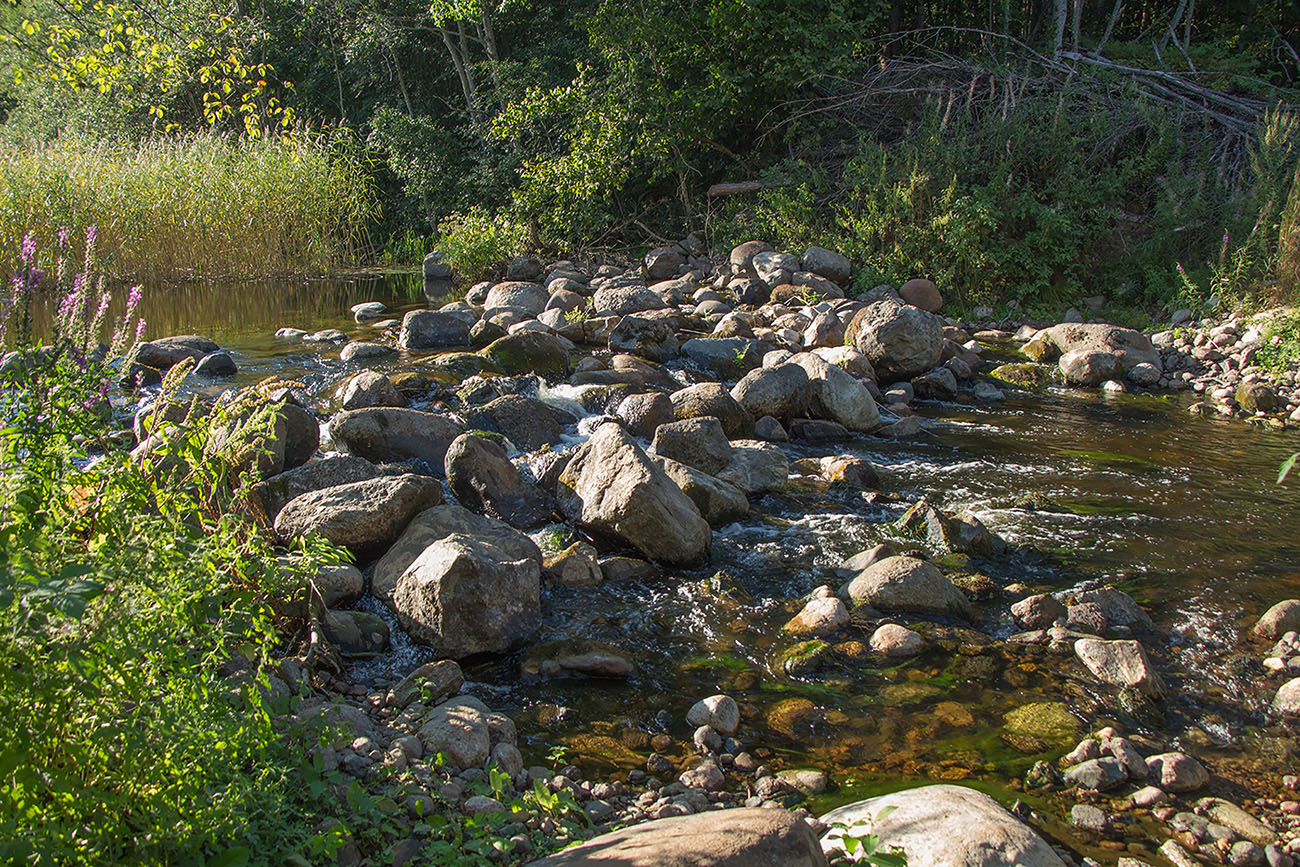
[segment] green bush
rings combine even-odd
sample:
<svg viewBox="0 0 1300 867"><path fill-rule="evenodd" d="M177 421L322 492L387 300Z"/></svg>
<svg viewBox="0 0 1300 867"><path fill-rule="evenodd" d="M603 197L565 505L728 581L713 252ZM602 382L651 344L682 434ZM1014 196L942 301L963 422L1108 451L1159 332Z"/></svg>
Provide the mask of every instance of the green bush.
<svg viewBox="0 0 1300 867"><path fill-rule="evenodd" d="M505 213L491 215L483 209L473 208L466 212L450 215L438 225L438 247L456 272L466 279L475 280L481 279L501 263L515 256L523 255L536 245L528 228Z"/></svg>

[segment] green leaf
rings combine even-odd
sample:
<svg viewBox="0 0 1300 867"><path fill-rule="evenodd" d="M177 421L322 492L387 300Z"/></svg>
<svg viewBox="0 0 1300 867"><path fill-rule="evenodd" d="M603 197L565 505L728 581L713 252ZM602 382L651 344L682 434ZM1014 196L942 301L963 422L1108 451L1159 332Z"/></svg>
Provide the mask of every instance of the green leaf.
<svg viewBox="0 0 1300 867"><path fill-rule="evenodd" d="M249 863L251 856L251 850L245 846L235 846L216 856L207 860L207 867L243 867Z"/></svg>
<svg viewBox="0 0 1300 867"><path fill-rule="evenodd" d="M1293 454L1281 465L1277 481L1279 485L1285 480L1296 465L1298 460L1300 460L1300 451Z"/></svg>

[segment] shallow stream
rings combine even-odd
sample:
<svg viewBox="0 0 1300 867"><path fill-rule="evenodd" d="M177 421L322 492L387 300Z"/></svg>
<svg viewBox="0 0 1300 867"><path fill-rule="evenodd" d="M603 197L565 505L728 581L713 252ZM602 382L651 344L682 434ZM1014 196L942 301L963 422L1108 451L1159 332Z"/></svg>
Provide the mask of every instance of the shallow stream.
<svg viewBox="0 0 1300 867"><path fill-rule="evenodd" d="M988 405L919 403L920 413L937 423L932 435L903 442L864 437L830 447L787 446L790 459L837 452L861 455L881 469L879 495L808 482L756 501L750 518L715 532L710 566L644 583L609 583L594 589L545 590L543 639L576 636L608 642L630 652L638 671L628 682L562 681L520 686L516 657L467 665L467 676L493 692L492 704L515 718L531 763L559 746L594 779L644 767L650 736L667 730L683 762L691 740L684 713L696 699L724 690L743 703L742 738L773 767L817 766L828 771L836 788L816 802L820 808L916 780L964 780L1002 791L1038 759L1059 757L1089 728L1114 719L1128 732L1199 755L1239 797L1276 796L1281 774L1296 771L1297 741L1262 712L1281 680L1266 678L1259 662L1268 646L1249 638L1253 620L1272 603L1300 594L1300 481L1276 485L1278 464L1300 445L1296 434L1187 414L1180 400L1055 390ZM834 567L860 549L898 537L890 524L921 495L950 513L970 511L1013 544L1014 553L994 561L973 561L967 571L1042 591L1064 589L1085 580L1114 583L1134 596L1154 618L1159 634L1143 638L1171 689L1162 705L1120 708L1113 689L1099 686L1072 657L1002 640L1015 631L1006 609L1015 598L993 589L972 632L958 623L915 626L932 640L924 655L887 670L856 662L849 647L808 678L789 678L770 660L792 642L778 631L814 587L843 583ZM338 360L338 347L280 343L271 335L281 326L343 329L356 339L375 329L353 323L347 308L360 301L383 300L394 314L447 300L427 298L412 277L283 285L192 286L147 294L144 311L152 335L197 332L231 350L247 383L271 374L297 377L327 395L350 368ZM1026 704L1063 702L1080 726L1047 725L1010 732L1003 717ZM401 356L373 365L382 371L402 368ZM1052 510L1027 508L1034 498Z"/></svg>

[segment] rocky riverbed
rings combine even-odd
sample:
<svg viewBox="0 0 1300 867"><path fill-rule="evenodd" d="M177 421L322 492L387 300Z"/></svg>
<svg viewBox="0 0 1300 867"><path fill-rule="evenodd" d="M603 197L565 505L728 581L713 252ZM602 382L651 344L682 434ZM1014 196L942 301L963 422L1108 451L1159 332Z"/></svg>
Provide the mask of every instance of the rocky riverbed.
<svg viewBox="0 0 1300 867"><path fill-rule="evenodd" d="M836 858L834 823L868 819L915 864L1288 863L1300 850L1293 725L1300 708L1300 605L1282 580L1252 613L1259 626L1225 659L1213 630L1175 629L1105 575L1078 574L1016 526L1107 509L1022 491L998 510L970 509L970 483L926 460L932 444L989 437L997 406L1028 413L1060 387L1134 395L1194 391L1208 407L1286 428L1298 407L1294 373L1272 378L1252 365L1264 328L1247 320L1189 323L1151 335L1107 324L949 320L939 288L922 279L845 298L852 263L828 249L783 254L758 241L712 257L690 238L626 268L521 259L453 301L391 317L380 302L352 308L362 340L342 330L279 329L277 339L345 366L342 376L287 377L258 385L280 414L249 496L282 541L317 533L352 551L358 564L319 575L314 655L282 659L272 688L312 694L301 721L324 716L342 733L318 755L322 769L359 780L400 807L389 853L345 849L344 861L418 863L430 813L505 814L513 793L536 789L571 799L584 828L528 813L500 818L511 864L618 825L646 825L599 844L606 851L656 851L651 863L688 863L692 846L750 865L756 852L785 852L779 863L821 863L823 846ZM191 357L198 387L238 373L239 356L202 337L178 336L147 345L135 377L148 383ZM1156 473L1134 456L1068 448L1075 472L1136 472L1135 501ZM134 425L141 461L170 429L149 423L180 411L145 407ZM1224 760L1221 742L1252 737L1265 745ZM691 817L726 807L740 808L700 825ZM944 787L876 794L927 780ZM546 862L583 864L580 848Z"/></svg>

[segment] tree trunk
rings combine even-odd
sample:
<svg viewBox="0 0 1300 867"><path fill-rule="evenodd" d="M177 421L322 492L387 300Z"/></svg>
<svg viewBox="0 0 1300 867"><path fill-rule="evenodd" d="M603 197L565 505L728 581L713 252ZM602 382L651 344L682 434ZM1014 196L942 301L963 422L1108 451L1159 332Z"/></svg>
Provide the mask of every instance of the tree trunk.
<svg viewBox="0 0 1300 867"><path fill-rule="evenodd" d="M1079 52L1081 45L1081 22L1084 0L1073 0L1072 29L1072 46L1075 53Z"/></svg>
<svg viewBox="0 0 1300 867"><path fill-rule="evenodd" d="M438 31L450 56L457 74L465 101L467 111L473 116L475 109L472 90L469 79L466 73L466 64L457 47L452 41L450 33L446 28L439 26Z"/></svg>
<svg viewBox="0 0 1300 867"><path fill-rule="evenodd" d="M1052 55L1053 59L1059 59L1062 50L1067 19L1068 5L1069 0L1054 0L1054 11L1053 32Z"/></svg>
<svg viewBox="0 0 1300 867"><path fill-rule="evenodd" d="M1096 48L1095 53L1101 56L1102 50L1109 39L1114 29L1123 10L1124 0L1116 0L1111 15L1104 32Z"/></svg>

